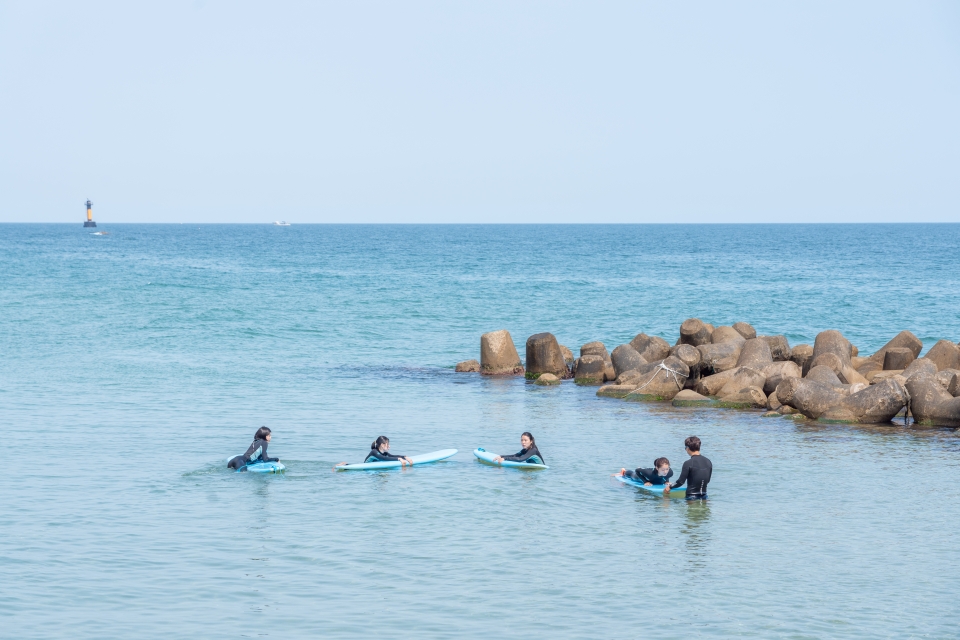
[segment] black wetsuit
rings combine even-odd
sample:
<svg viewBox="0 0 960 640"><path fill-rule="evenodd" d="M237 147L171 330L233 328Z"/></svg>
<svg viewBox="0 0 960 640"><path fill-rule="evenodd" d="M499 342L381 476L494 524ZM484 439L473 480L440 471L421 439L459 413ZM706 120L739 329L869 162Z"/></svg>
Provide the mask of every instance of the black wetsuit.
<svg viewBox="0 0 960 640"><path fill-rule="evenodd" d="M671 488L673 489L678 488L686 482L687 483L686 496L686 500L707 498L707 487L712 475L712 464L709 459L701 455L696 455L691 457L683 463L681 474Z"/></svg>
<svg viewBox="0 0 960 640"><path fill-rule="evenodd" d="M666 476L660 476L655 468L645 469L638 468L634 471L627 470L624 475L630 478L644 483L648 482L654 485L664 485L673 475L673 469L669 470Z"/></svg>
<svg viewBox="0 0 960 640"><path fill-rule="evenodd" d="M406 457L401 455L393 455L389 453L381 452L377 448L372 448L368 454L364 461L365 463L383 461L396 461Z"/></svg>
<svg viewBox="0 0 960 640"><path fill-rule="evenodd" d="M261 439L254 441L243 455L237 456L231 459L228 463L228 468L235 469L239 469L249 464L256 462L277 462L280 458L271 458L267 457L267 453L268 441Z"/></svg>
<svg viewBox="0 0 960 640"><path fill-rule="evenodd" d="M545 464L544 458L543 458L535 444L532 447L523 449L516 454L512 455L502 456L504 461L527 462L535 464Z"/></svg>

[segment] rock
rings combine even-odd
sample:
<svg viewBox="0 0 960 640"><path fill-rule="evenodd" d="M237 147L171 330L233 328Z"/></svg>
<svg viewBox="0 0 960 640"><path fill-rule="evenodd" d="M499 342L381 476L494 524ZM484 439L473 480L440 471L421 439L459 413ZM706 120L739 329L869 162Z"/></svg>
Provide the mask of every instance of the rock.
<svg viewBox="0 0 960 640"><path fill-rule="evenodd" d="M534 384L544 386L553 386L561 384L561 380L556 375L549 373L542 373L535 380Z"/></svg>
<svg viewBox="0 0 960 640"><path fill-rule="evenodd" d="M851 365L854 369L858 369L862 366L869 364L873 362L870 358L855 356L851 358Z"/></svg>
<svg viewBox="0 0 960 640"><path fill-rule="evenodd" d="M610 362L609 360L605 362L604 373L604 381L612 381L616 379L617 375L614 367L611 360Z"/></svg>
<svg viewBox="0 0 960 640"><path fill-rule="evenodd" d="M743 343L736 365L738 367L748 367L760 370L767 365L773 363L773 359L768 341L763 338L754 338Z"/></svg>
<svg viewBox="0 0 960 640"><path fill-rule="evenodd" d="M692 390L686 389L681 391L673 398L672 402L673 406L678 407L705 406L712 405L714 401Z"/></svg>
<svg viewBox="0 0 960 640"><path fill-rule="evenodd" d="M845 397L837 392L834 387L808 378L785 378L775 390L779 401L796 409L807 417L813 419L817 419L832 408L839 405ZM832 373L829 368L821 367L827 371Z"/></svg>
<svg viewBox="0 0 960 640"><path fill-rule="evenodd" d="M867 359L867 362L855 367L860 374L869 379L869 375L871 372L882 371L882 363L878 363L872 360Z"/></svg>
<svg viewBox="0 0 960 640"><path fill-rule="evenodd" d="M635 369L621 373L615 379L615 383L618 385L628 385L632 384L634 387L639 385L642 376L639 370Z"/></svg>
<svg viewBox="0 0 960 640"><path fill-rule="evenodd" d="M835 374L839 374L847 365L834 353L824 353L814 359L811 365L811 369L820 366L825 366L831 369Z"/></svg>
<svg viewBox="0 0 960 640"><path fill-rule="evenodd" d="M950 385L953 379L960 371L953 369L946 369L935 374L935 377L944 389L949 392Z"/></svg>
<svg viewBox="0 0 960 640"><path fill-rule="evenodd" d="M741 334L732 327L728 326L719 326L711 333L711 343L716 344L727 342L737 342L741 344L746 340Z"/></svg>
<svg viewBox="0 0 960 640"><path fill-rule="evenodd" d="M678 358L693 372L698 369L701 363L701 355L699 349L687 344L683 344L672 347L670 355Z"/></svg>
<svg viewBox="0 0 960 640"><path fill-rule="evenodd" d="M700 352L701 358L701 370L707 373L716 373L735 368L741 351L741 344L734 342L726 342L715 344L704 344L697 347Z"/></svg>
<svg viewBox="0 0 960 640"><path fill-rule="evenodd" d="M821 384L833 387L838 387L843 384L831 368L825 365L819 365L812 368L803 379L817 382Z"/></svg>
<svg viewBox="0 0 960 640"><path fill-rule="evenodd" d="M603 342L597 341L584 344L580 348L580 356L593 355L599 356L605 360L609 359L610 355Z"/></svg>
<svg viewBox="0 0 960 640"><path fill-rule="evenodd" d="M560 346L560 350L564 360L568 367L572 367L574 364L574 356L571 350L567 347L563 345L558 345Z"/></svg>
<svg viewBox="0 0 960 640"><path fill-rule="evenodd" d="M933 362L940 371L950 369L960 369L960 348L955 344L948 340L940 340L930 349L924 357Z"/></svg>
<svg viewBox="0 0 960 640"><path fill-rule="evenodd" d="M922 341L909 331L902 331L892 339L878 351L869 358L882 365L887 350L893 348L905 347L910 349L913 353L914 357L918 357L922 349Z"/></svg>
<svg viewBox="0 0 960 640"><path fill-rule="evenodd" d="M801 369L794 361L788 361L784 362L774 362L767 365L761 369L761 373L765 376L765 381L763 389L768 396L775 395L776 388L784 377L802 377L801 373Z"/></svg>
<svg viewBox="0 0 960 640"><path fill-rule="evenodd" d="M930 360L924 357L915 359L907 368L903 370L901 375L906 379L908 379L914 375L921 372L930 374L931 375L936 375L937 371L936 365Z"/></svg>
<svg viewBox="0 0 960 640"><path fill-rule="evenodd" d="M909 348L897 347L886 349L883 362L883 370L904 370L916 357Z"/></svg>
<svg viewBox="0 0 960 640"><path fill-rule="evenodd" d="M817 357L825 353L832 353L836 354L844 365L848 365L852 364L852 345L839 331L833 330L819 332L815 340L813 355L814 362Z"/></svg>
<svg viewBox="0 0 960 640"><path fill-rule="evenodd" d="M922 372L907 379L906 388L910 395L911 413L917 423L926 426L960 427L960 399L952 396L944 390L934 375L926 372Z"/></svg>
<svg viewBox="0 0 960 640"><path fill-rule="evenodd" d="M506 329L482 334L481 339L481 346L480 373L486 375L524 375L524 369L510 334Z"/></svg>
<svg viewBox="0 0 960 640"><path fill-rule="evenodd" d="M806 344L799 344L792 348L791 353L791 361L795 362L801 369L801 373L805 376L811 365L813 356L813 347Z"/></svg>
<svg viewBox="0 0 960 640"><path fill-rule="evenodd" d="M623 398L636 388L636 385L628 384L626 385L607 385L603 386L598 390L596 395L600 397Z"/></svg>
<svg viewBox="0 0 960 640"><path fill-rule="evenodd" d="M777 397L775 390L771 393L767 395L767 409L775 413L782 405L782 404Z"/></svg>
<svg viewBox="0 0 960 640"><path fill-rule="evenodd" d="M457 363L455 370L457 372L480 372L480 363L475 360L468 360Z"/></svg>
<svg viewBox="0 0 960 640"><path fill-rule="evenodd" d="M781 414L776 411L771 410L761 415L763 416L760 416L766 418L775 417L781 417Z"/></svg>
<svg viewBox="0 0 960 640"><path fill-rule="evenodd" d="M715 396L734 375L737 369L733 369L704 377L700 379L696 386L696 391L702 395Z"/></svg>
<svg viewBox="0 0 960 640"><path fill-rule="evenodd" d="M652 362L665 359L670 355L670 344L665 340L657 336L649 336L643 333L639 333L629 344L648 362Z"/></svg>
<svg viewBox="0 0 960 640"><path fill-rule="evenodd" d="M767 398L760 387L754 386L749 386L743 388L736 392L722 397L715 405L720 408L748 409L749 408L765 408L767 403Z"/></svg>
<svg viewBox="0 0 960 640"><path fill-rule="evenodd" d="M893 378L897 376L902 376L903 371L899 370L888 371L878 370L869 373L865 376L870 384L875 384L883 380Z"/></svg>
<svg viewBox="0 0 960 640"><path fill-rule="evenodd" d="M949 394L954 397L960 396L960 372L955 373L957 374L952 375L951 379L946 389Z"/></svg>
<svg viewBox="0 0 960 640"><path fill-rule="evenodd" d="M858 357L859 353L859 349L856 345L852 345L851 350L852 348L852 357Z"/></svg>
<svg viewBox="0 0 960 640"><path fill-rule="evenodd" d="M672 400L683 388L690 371L684 363L672 355L659 364L648 364L641 371L642 376L638 387L624 398L629 401L653 401Z"/></svg>
<svg viewBox="0 0 960 640"><path fill-rule="evenodd" d="M765 376L758 370L746 367L738 367L726 383L715 395L719 398L725 400L726 396L738 393L746 387L757 387L762 391L765 381ZM766 396L764 393L764 406L766 402Z"/></svg>
<svg viewBox="0 0 960 640"><path fill-rule="evenodd" d="M694 318L690 318L682 323L680 330L680 344L688 344L696 347L710 343L712 329L708 328L701 320Z"/></svg>
<svg viewBox="0 0 960 640"><path fill-rule="evenodd" d="M886 380L877 385L869 386L847 396L840 403L823 414L820 419L825 421L850 422L869 424L889 423L907 403L907 394L902 384L893 380Z"/></svg>
<svg viewBox="0 0 960 640"><path fill-rule="evenodd" d="M648 362L629 344L623 344L615 348L611 355L612 363L618 378L623 372L638 369Z"/></svg>
<svg viewBox="0 0 960 640"><path fill-rule="evenodd" d="M604 378L606 363L601 355L584 355L579 358L574 380L577 384L594 385L599 385L604 382Z"/></svg>
<svg viewBox="0 0 960 640"><path fill-rule="evenodd" d="M709 323L704 323L704 325L707 329L710 335L712 336L712 333L715 329L714 325L713 325Z"/></svg>
<svg viewBox="0 0 960 640"><path fill-rule="evenodd" d="M787 338L782 335L776 335L772 336L761 336L761 338L767 342L770 348L772 357L774 361L786 361L791 359L791 350Z"/></svg>
<svg viewBox="0 0 960 640"><path fill-rule="evenodd" d="M854 385L860 385L864 387L869 386L869 381L851 366L846 366L838 373L838 377L843 384Z"/></svg>
<svg viewBox="0 0 960 640"><path fill-rule="evenodd" d="M532 335L526 340L526 377L535 379L544 373L550 373L555 375L560 379L571 378L571 372L564 359L558 343L554 335L550 333L545 332Z"/></svg>
<svg viewBox="0 0 960 640"><path fill-rule="evenodd" d="M777 411L780 415L785 416L800 415L804 418L806 417L801 415L803 414L799 414L796 409L788 405L781 405Z"/></svg>
<svg viewBox="0 0 960 640"><path fill-rule="evenodd" d="M756 338L757 336L755 329L750 324L743 322L736 322L731 326L746 340Z"/></svg>

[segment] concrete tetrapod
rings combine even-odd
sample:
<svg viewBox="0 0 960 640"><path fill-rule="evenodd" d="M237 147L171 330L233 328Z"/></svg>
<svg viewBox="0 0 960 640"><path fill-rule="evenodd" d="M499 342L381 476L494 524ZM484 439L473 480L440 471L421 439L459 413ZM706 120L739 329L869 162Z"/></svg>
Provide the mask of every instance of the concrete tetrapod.
<svg viewBox="0 0 960 640"><path fill-rule="evenodd" d="M742 343L732 342L725 342L716 344L706 344L696 347L700 351L701 359L701 369L705 372L709 374L717 373L735 368L741 351Z"/></svg>
<svg viewBox="0 0 960 640"><path fill-rule="evenodd" d="M592 385L601 385L604 381L604 375L606 363L602 357L598 355L584 355L579 358L574 379L577 384Z"/></svg>
<svg viewBox="0 0 960 640"><path fill-rule="evenodd" d="M735 328L728 326L720 326L715 328L711 335L711 343L716 344L727 342L737 342L742 344L746 340Z"/></svg>
<svg viewBox="0 0 960 640"><path fill-rule="evenodd" d="M902 384L894 380L889 379L845 396L842 401L825 412L818 418L822 421L872 424L889 423L907 403L908 399L907 393Z"/></svg>
<svg viewBox="0 0 960 640"><path fill-rule="evenodd" d="M532 335L526 340L526 377L534 379L545 373L551 373L561 379L571 378L570 370L567 366L557 340L553 334L545 332Z"/></svg>
<svg viewBox="0 0 960 640"><path fill-rule="evenodd" d="M735 394L748 387L756 387L762 391L765 381L765 377L761 371L747 367L738 367L734 373L720 389L716 392L716 396L721 399L725 399L727 396ZM766 396L764 393L764 404L766 404Z"/></svg>
<svg viewBox="0 0 960 640"><path fill-rule="evenodd" d="M752 339L757 337L757 333L753 326L745 322L737 322L732 325L732 328L738 332L746 339Z"/></svg>
<svg viewBox="0 0 960 640"><path fill-rule="evenodd" d="M913 353L914 357L918 357L922 349L922 341L910 331L903 330L869 358L882 365L887 350L893 348L905 347L910 349Z"/></svg>
<svg viewBox="0 0 960 640"><path fill-rule="evenodd" d="M813 347L806 344L799 344L792 348L791 353L791 361L795 362L801 369L801 373L805 376L811 365L813 354Z"/></svg>
<svg viewBox="0 0 960 640"><path fill-rule="evenodd" d="M521 361L510 334L506 329L482 334L481 339L481 346L480 373L487 375L521 375L525 372Z"/></svg>
<svg viewBox="0 0 960 640"><path fill-rule="evenodd" d="M792 352L787 339L784 335L774 335L770 336L761 336L761 338L767 342L770 347L772 357L774 361L786 361L791 359Z"/></svg>
<svg viewBox="0 0 960 640"><path fill-rule="evenodd" d="M923 356L934 363L940 371L951 369L960 369L960 348L955 344L948 340L940 340Z"/></svg>
<svg viewBox="0 0 960 640"><path fill-rule="evenodd" d="M684 407L707 406L714 404L714 401L690 389L686 389L681 391L675 396L671 402L674 407Z"/></svg>
<svg viewBox="0 0 960 640"><path fill-rule="evenodd" d="M689 375L689 368L678 358L670 356L661 363L646 365L641 371L642 375L639 386L624 398L630 401L656 401L671 400L682 390Z"/></svg>
<svg viewBox="0 0 960 640"><path fill-rule="evenodd" d="M745 341L741 349L736 365L738 367L750 367L758 370L774 362L769 344L764 338L756 338Z"/></svg>
<svg viewBox="0 0 960 640"><path fill-rule="evenodd" d="M838 387L843 384L837 375L829 366L823 365L812 367L804 379L813 381L833 387Z"/></svg>
<svg viewBox="0 0 960 640"><path fill-rule="evenodd" d="M808 418L816 419L843 401L844 396L831 386L808 378L785 378L775 390L778 399L782 404L793 407Z"/></svg>
<svg viewBox="0 0 960 640"><path fill-rule="evenodd" d="M791 361L784 362L775 362L767 365L761 369L761 373L765 376L765 382L763 388L764 393L768 395L774 394L777 387L784 378L789 377L802 378L801 369L797 364Z"/></svg>
<svg viewBox="0 0 960 640"><path fill-rule="evenodd" d="M669 356L671 347L667 341L657 336L649 336L641 332L631 340L630 345L648 362L652 362L664 359Z"/></svg>
<svg viewBox="0 0 960 640"><path fill-rule="evenodd" d="M852 345L839 331L833 330L827 330L819 333L816 337L812 356L814 362L821 355L827 353L834 353L839 357L843 365L850 365L852 357Z"/></svg>
<svg viewBox="0 0 960 640"><path fill-rule="evenodd" d="M700 320L696 318L691 318L686 320L681 324L680 331L680 344L689 344L696 347L710 343L711 335L713 328L708 326Z"/></svg>
<svg viewBox="0 0 960 640"><path fill-rule="evenodd" d="M943 388L934 375L924 372L913 376L907 380L906 387L910 395L911 412L916 422L921 425L928 426L960 427L960 398L954 397Z"/></svg>
<svg viewBox="0 0 960 640"><path fill-rule="evenodd" d="M894 347L886 350L884 355L883 364L883 370L904 370L917 358L911 349L903 347Z"/></svg>
<svg viewBox="0 0 960 640"><path fill-rule="evenodd" d="M637 370L647 362L636 350L631 344L622 344L615 348L611 355L612 362L617 378L626 371Z"/></svg>
<svg viewBox="0 0 960 640"><path fill-rule="evenodd" d="M457 363L455 369L456 372L480 372L480 363L475 360L468 360Z"/></svg>

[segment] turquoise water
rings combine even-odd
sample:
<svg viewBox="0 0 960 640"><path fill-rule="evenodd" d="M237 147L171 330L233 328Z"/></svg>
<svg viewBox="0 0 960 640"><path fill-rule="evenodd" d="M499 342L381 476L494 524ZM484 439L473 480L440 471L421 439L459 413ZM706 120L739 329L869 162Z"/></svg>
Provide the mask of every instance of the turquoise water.
<svg viewBox="0 0 960 640"><path fill-rule="evenodd" d="M716 324L748 320L762 333L785 333L793 344L812 341L817 331L838 327L866 354L906 327L930 345L939 338L959 339L960 225L712 226L361 226L101 225L99 237L77 225L1 225L0 408L7 444L0 532L0 624L12 638L475 636L849 638L957 637L960 442L952 430L802 425L753 413L639 405L595 397L594 388L540 388L519 379L487 379L451 371L458 360L479 357L479 333L507 327L522 353L526 336L548 330L572 348L599 338L611 348L643 330L675 341L681 320L696 315ZM716 469L708 505L661 499L620 485L609 474L666 454L679 469L684 436L698 434ZM359 461L379 433L391 437L393 451L410 455L453 446L461 450L451 461L401 472L333 473L335 462ZM262 423L275 430L271 451L289 467L284 477L229 473L223 461L243 450ZM523 430L533 431L551 470L525 473L485 467L472 460L472 448L514 452Z"/></svg>

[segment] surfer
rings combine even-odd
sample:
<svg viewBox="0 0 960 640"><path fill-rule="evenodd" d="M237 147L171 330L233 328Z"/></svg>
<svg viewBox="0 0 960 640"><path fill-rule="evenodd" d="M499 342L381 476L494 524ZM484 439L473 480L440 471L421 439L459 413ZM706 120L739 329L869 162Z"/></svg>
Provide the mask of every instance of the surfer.
<svg viewBox="0 0 960 640"><path fill-rule="evenodd" d="M686 500L707 499L707 486L712 476L712 462L700 453L701 443L700 439L694 435L685 439L685 448L690 458L683 463L680 475L675 483L666 483L665 493L669 493L672 488L678 488L687 482Z"/></svg>
<svg viewBox="0 0 960 640"><path fill-rule="evenodd" d="M499 463L503 461L526 462L537 464L546 464L536 445L534 437L528 432L524 432L521 436L521 451L514 455L502 456L497 456L492 460Z"/></svg>
<svg viewBox="0 0 960 640"><path fill-rule="evenodd" d="M364 461L365 463L385 461L399 461L401 465L408 464L413 465L413 461L409 457L389 454L390 440L384 436L379 436L371 445L371 449Z"/></svg>
<svg viewBox="0 0 960 640"><path fill-rule="evenodd" d="M630 471L622 468L618 475L627 477L634 480L644 483L644 486L665 485L669 479L674 475L668 459L664 457L659 457L654 462L653 468L646 469L638 468L634 471Z"/></svg>
<svg viewBox="0 0 960 640"><path fill-rule="evenodd" d="M228 468L238 470L249 464L256 462L279 462L279 458L273 458L267 457L267 448L271 438L271 430L263 425L255 434L253 443L251 444L243 455L236 456L228 462Z"/></svg>

